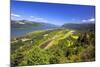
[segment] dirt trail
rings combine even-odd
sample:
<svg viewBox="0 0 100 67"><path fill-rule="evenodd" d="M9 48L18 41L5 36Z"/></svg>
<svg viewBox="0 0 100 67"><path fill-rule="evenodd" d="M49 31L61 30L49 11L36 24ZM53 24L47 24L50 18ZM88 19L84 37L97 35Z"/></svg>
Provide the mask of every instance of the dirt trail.
<svg viewBox="0 0 100 67"><path fill-rule="evenodd" d="M41 44L40 48L42 48L42 49L46 47L52 40L50 40L46 42L42 44Z"/></svg>

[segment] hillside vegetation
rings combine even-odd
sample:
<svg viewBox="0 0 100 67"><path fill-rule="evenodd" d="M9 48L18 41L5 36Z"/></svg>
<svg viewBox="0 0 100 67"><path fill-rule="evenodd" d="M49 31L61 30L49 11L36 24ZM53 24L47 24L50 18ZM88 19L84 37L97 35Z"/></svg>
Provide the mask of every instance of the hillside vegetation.
<svg viewBox="0 0 100 67"><path fill-rule="evenodd" d="M12 38L11 43L11 65L12 67L15 66L32 65L36 65L51 64L55 64L68 63L79 62L94 61L95 59L95 36L94 32L90 31L91 32L86 31L88 32L77 31L75 30L71 30L60 28L59 29L47 30L43 30L31 32L24 36L19 37L15 38Z"/></svg>

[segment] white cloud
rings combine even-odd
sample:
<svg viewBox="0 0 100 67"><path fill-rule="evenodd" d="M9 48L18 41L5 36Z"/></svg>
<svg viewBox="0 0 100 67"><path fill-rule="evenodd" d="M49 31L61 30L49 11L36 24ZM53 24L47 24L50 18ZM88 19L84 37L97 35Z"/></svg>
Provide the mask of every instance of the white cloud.
<svg viewBox="0 0 100 67"><path fill-rule="evenodd" d="M96 20L93 18L88 19L82 20L82 22L92 22Z"/></svg>
<svg viewBox="0 0 100 67"><path fill-rule="evenodd" d="M19 20L23 20L24 19L21 15L15 14L12 13L11 15L11 19L13 19L16 20L14 19Z"/></svg>
<svg viewBox="0 0 100 67"><path fill-rule="evenodd" d="M87 20L82 20L82 22L87 22Z"/></svg>
<svg viewBox="0 0 100 67"><path fill-rule="evenodd" d="M89 21L96 21L94 20L96 19L93 18L89 19Z"/></svg>
<svg viewBox="0 0 100 67"><path fill-rule="evenodd" d="M29 20L40 22L47 22L47 20L43 18L39 17L30 16Z"/></svg>
<svg viewBox="0 0 100 67"><path fill-rule="evenodd" d="M22 17L19 15L15 14L11 14L11 16L16 17Z"/></svg>

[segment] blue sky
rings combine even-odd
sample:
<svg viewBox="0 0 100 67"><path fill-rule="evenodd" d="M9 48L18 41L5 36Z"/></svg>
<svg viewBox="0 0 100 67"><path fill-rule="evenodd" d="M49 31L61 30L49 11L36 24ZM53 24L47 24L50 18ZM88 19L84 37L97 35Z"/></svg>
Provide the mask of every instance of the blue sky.
<svg viewBox="0 0 100 67"><path fill-rule="evenodd" d="M28 20L40 22L51 23L51 24L62 25L66 23L81 23L86 22L95 21L95 7L93 6L86 6L78 5L60 4L56 4L52 3L54 4L46 3L32 2L28 2L16 1L12 1L11 4L11 19L14 20L21 20L25 19L23 20Z"/></svg>

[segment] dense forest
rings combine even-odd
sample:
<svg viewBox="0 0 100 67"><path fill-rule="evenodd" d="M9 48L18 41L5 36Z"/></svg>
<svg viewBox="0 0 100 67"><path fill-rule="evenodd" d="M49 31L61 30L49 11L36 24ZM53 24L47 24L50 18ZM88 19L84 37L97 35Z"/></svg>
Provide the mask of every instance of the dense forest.
<svg viewBox="0 0 100 67"><path fill-rule="evenodd" d="M77 62L83 62L94 61L95 59L95 32L93 31L86 31L74 30L70 29L69 31L69 29L59 28L60 29L47 30L43 30L31 32L26 35L20 37L12 38L11 41L11 65L12 67L15 66L33 65L37 65L52 64L70 63Z"/></svg>

